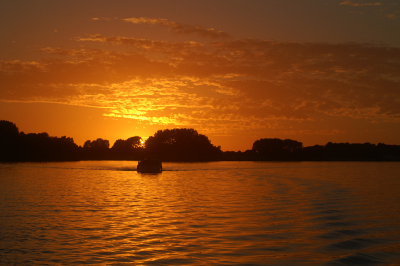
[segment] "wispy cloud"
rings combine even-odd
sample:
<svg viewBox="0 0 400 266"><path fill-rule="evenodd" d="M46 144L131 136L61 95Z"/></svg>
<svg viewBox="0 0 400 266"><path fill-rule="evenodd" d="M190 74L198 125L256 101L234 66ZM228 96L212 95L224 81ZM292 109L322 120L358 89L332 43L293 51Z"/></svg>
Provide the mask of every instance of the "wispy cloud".
<svg viewBox="0 0 400 266"><path fill-rule="evenodd" d="M150 52L158 52L175 51L173 52L185 51L191 48L200 48L205 46L199 42L189 41L185 42L173 43L165 41L155 41L146 39L142 39L123 37L118 36L118 37L112 36L114 37L106 37L99 34L95 34L85 38L77 38L78 41L84 41L101 42L119 45L123 45L142 50L147 50Z"/></svg>
<svg viewBox="0 0 400 266"><path fill-rule="evenodd" d="M341 5L346 5L355 7L372 6L380 6L383 4L379 2L371 3L358 3L351 1L344 1L339 4Z"/></svg>
<svg viewBox="0 0 400 266"><path fill-rule="evenodd" d="M165 19L159 18L149 18L141 17L139 18L126 18L122 21L129 22L135 24L159 25L167 28L171 31L178 34L193 34L197 35L201 37L216 39L221 38L228 38L232 36L222 31L218 31L212 28L205 28L197 26L186 25Z"/></svg>
<svg viewBox="0 0 400 266"><path fill-rule="evenodd" d="M393 20L398 18L398 16L394 14L388 14L384 16L387 18Z"/></svg>

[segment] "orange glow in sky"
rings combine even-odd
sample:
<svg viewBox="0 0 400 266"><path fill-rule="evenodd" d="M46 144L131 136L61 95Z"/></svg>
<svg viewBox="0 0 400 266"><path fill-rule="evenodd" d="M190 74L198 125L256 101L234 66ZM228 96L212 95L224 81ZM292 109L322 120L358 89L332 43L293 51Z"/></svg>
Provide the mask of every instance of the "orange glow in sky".
<svg viewBox="0 0 400 266"><path fill-rule="evenodd" d="M303 142L304 146L334 142L346 142L400 144L400 3L394 0L372 1L313 0L309 1L230 0L210 1L157 0L149 1L51 1L5 0L0 3L0 119L13 122L25 133L47 132L51 136L71 136L78 145L99 138L108 139L111 145L118 139L126 139L136 135L146 138L162 128L192 128L209 137L213 144L225 150L250 150L254 141L261 138L289 138Z"/></svg>

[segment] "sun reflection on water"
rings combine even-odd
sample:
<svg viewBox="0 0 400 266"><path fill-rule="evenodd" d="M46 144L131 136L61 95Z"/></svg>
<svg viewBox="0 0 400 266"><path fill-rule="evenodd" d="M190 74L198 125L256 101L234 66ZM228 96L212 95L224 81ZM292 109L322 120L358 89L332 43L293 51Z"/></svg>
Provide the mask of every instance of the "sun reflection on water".
<svg viewBox="0 0 400 266"><path fill-rule="evenodd" d="M154 175L140 174L135 171L121 171L117 169L134 168L135 162L79 162L75 163L33 164L10 166L8 170L1 172L1 206L3 215L1 237L0 253L6 254L4 262L30 264L39 261L52 264L123 263L172 265L249 264L292 264L296 265L339 264L350 260L385 263L398 256L399 244L395 237L399 232L398 205L397 181L391 179L391 172L386 173L378 166L364 165L349 169L340 164L319 164L319 168L312 164L261 164L245 162L238 166L237 162L227 163L182 164L164 163L164 173ZM363 180L368 173L372 178L376 173L379 177L375 182L370 179L355 188L354 184ZM386 195L375 191L378 181L381 191L386 191ZM349 174L346 179L337 180L337 176ZM24 258L17 259L17 254L24 253ZM385 179L391 186L380 184ZM391 165L395 171L399 165Z"/></svg>

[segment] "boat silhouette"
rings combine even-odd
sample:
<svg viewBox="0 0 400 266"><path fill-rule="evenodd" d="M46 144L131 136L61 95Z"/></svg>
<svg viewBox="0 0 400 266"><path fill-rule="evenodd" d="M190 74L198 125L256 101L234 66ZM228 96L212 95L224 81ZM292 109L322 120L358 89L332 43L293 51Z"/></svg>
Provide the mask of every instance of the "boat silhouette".
<svg viewBox="0 0 400 266"><path fill-rule="evenodd" d="M162 171L162 163L160 160L152 158L146 158L146 159L139 161L137 167L137 172L142 173L161 173Z"/></svg>

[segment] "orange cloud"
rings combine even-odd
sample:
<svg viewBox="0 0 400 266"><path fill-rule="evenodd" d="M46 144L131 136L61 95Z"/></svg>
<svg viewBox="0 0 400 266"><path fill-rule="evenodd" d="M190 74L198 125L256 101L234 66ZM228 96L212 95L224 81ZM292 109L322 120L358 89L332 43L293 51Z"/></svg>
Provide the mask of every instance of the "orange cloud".
<svg viewBox="0 0 400 266"><path fill-rule="evenodd" d="M216 41L200 43L191 41L177 42L158 41L117 36L106 36L95 34L85 38L77 38L80 44L89 45L93 43L100 44L101 49L80 48L72 49L46 47L37 51L48 55L38 62L0 61L0 101L46 102L103 108L105 117L133 119L149 124L195 127L205 133L224 134L231 132L261 129L277 129L288 132L282 125L288 122L301 124L321 121L322 119L343 117L400 123L400 49L396 48L352 43L340 44L283 42L249 39ZM139 19L133 23L173 23L165 20Z"/></svg>
<svg viewBox="0 0 400 266"><path fill-rule="evenodd" d="M142 50L148 50L153 53L158 52L164 53L169 52L173 52L175 53L181 51L182 49L199 48L203 47L204 45L200 43L192 41L183 42L177 43L173 43L165 41L154 41L145 39L141 39L122 37L106 37L98 34L85 38L77 38L78 41L85 41L100 42L114 44L119 45L123 45Z"/></svg>
<svg viewBox="0 0 400 266"><path fill-rule="evenodd" d="M159 25L167 28L171 31L178 34L194 34L200 36L200 37L216 39L219 38L228 38L232 36L224 32L215 30L216 29L210 28L208 29L197 26L186 25L160 18L147 18L141 17L139 18L126 18L122 21L129 22L135 24Z"/></svg>
<svg viewBox="0 0 400 266"><path fill-rule="evenodd" d="M386 15L385 16L385 17L392 20L397 19L398 16L394 14L388 14Z"/></svg>

